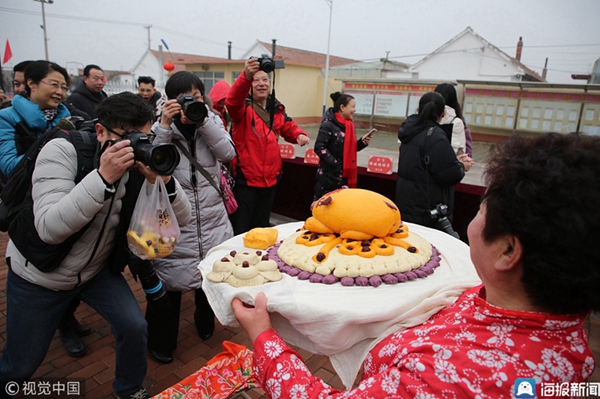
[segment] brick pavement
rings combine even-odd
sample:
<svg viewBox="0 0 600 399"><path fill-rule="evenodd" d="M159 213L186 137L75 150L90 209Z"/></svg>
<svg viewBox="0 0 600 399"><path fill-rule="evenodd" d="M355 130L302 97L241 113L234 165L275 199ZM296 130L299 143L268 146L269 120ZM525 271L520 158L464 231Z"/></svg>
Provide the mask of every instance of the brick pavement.
<svg viewBox="0 0 600 399"><path fill-rule="evenodd" d="M87 354L80 358L72 358L66 355L57 332L45 358L33 378L51 378L83 379L85 390L84 397L88 399L115 398L112 388L115 366L115 342L108 323L86 304L82 302L75 315L78 320L92 329L92 333L83 339L87 347ZM246 333L239 328L224 327L217 323L213 337L205 341L199 338L193 322L194 302L194 293L190 291L182 295L179 341L178 349L174 353L174 362L166 365L157 362L148 354L148 367L145 386L151 395L158 393L198 370L211 358L222 351L221 342L227 340L250 347L250 342ZM310 369L333 387L344 388L327 357L315 355L303 350L298 351L305 358ZM4 346L6 335L6 288L7 267L3 256L0 260L0 349ZM140 284L134 280L127 270L126 278L140 305L141 310L145 313L146 299ZM254 399L267 397L262 389L253 389L247 393ZM7 233L0 233L0 253L4 254L8 238Z"/></svg>

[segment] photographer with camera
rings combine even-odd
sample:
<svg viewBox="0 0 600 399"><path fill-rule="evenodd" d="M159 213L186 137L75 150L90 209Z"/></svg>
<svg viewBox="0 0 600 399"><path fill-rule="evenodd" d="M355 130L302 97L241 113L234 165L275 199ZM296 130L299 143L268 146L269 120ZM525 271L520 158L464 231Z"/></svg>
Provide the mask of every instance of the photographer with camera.
<svg viewBox="0 0 600 399"><path fill-rule="evenodd" d="M173 362L172 352L177 348L180 312L181 292L194 289L196 307L194 319L199 336L203 339L211 338L214 328L214 314L201 287L202 281L197 266L211 248L232 237L233 232L222 197L212 184L220 185L221 164L228 162L235 157L235 148L219 116L210 111L203 101L204 85L196 75L187 71L181 71L172 75L166 83L165 91L169 99L163 107L161 120L152 127L156 137L154 143L176 143L182 158L173 174L181 184L192 206L192 222L182 228L178 244L173 253L166 258L154 260L154 266L167 291L172 308L167 318L158 316L150 306L146 313L149 334L148 347L155 359L163 363Z"/></svg>
<svg viewBox="0 0 600 399"><path fill-rule="evenodd" d="M235 235L240 234L256 227L268 227L271 209L274 201L277 184L282 172L282 162L278 141L280 135L285 141L303 146L309 144L310 140L307 133L298 127L285 112L285 107L270 93L271 83L268 73L277 68L277 63L264 55L259 58L250 58L245 63L244 73L241 73L232 86L225 103L232 120L232 136L238 153L231 163L236 182L233 191L239 207L235 213L230 215Z"/></svg>
<svg viewBox="0 0 600 399"><path fill-rule="evenodd" d="M445 111L445 101L440 93L430 92L422 96L419 102L418 114L411 115L402 124L397 135L401 141L395 202L399 208L404 221L416 223L443 231L458 238L458 234L453 229L451 223L454 204L454 186L460 182L465 174L465 163L470 159L467 154L462 154L457 157L451 145L452 125L439 125Z"/></svg>
<svg viewBox="0 0 600 399"><path fill-rule="evenodd" d="M142 385L147 371L146 347L147 326L136 299L121 273L122 267L129 259L120 252L126 240L122 221L128 217L124 204L133 202L139 191L132 190L129 178L140 173L153 185L156 178L163 178L177 221L181 226L190 220L190 204L179 183L170 176L158 176L154 170L162 170L163 162L148 155L157 153L144 146L139 134L149 134L154 117L153 111L136 95L126 92L107 98L97 109L99 120L94 126L98 142L95 159L96 168L92 170L76 184L78 156L75 146L67 139L57 138L45 143L37 157L32 179L32 207L23 209L17 216L32 219L33 229L20 228L7 244L6 261L9 266L7 285L6 341L0 361L0 395L7 394L8 383L21 385L32 376L45 357L60 319L71 300L77 296L92 307L110 323L116 342L116 361L114 390L119 398L144 398L148 396ZM27 259L31 256L40 256L37 242L42 241L46 244L61 244L83 230L64 258L50 270L41 271ZM138 156L145 153L148 166L141 162ZM165 156L169 151L159 150Z"/></svg>

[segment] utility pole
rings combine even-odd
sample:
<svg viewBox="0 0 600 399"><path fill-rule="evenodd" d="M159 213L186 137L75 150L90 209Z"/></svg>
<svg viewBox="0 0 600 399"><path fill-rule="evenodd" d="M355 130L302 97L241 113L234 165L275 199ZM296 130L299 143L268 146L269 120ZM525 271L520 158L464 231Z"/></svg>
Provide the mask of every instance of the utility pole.
<svg viewBox="0 0 600 399"><path fill-rule="evenodd" d="M151 49L151 37L150 30L152 26L153 25L144 25L144 28L147 29L148 39L148 51L152 50Z"/></svg>
<svg viewBox="0 0 600 399"><path fill-rule="evenodd" d="M34 1L40 2L42 6L42 10L43 24L41 27L43 30L44 38L45 56L47 61L49 61L48 46L47 30L46 28L45 7L43 6L47 3L48 4L53 4L54 0L34 0Z"/></svg>

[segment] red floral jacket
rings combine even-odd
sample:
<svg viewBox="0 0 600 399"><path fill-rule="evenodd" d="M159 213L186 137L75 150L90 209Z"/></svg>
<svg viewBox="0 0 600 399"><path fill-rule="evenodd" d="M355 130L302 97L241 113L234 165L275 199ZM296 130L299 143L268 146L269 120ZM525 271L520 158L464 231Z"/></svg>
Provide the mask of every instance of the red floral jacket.
<svg viewBox="0 0 600 399"><path fill-rule="evenodd" d="M421 325L390 335L377 344L369 353L364 363L363 379L357 388L350 391L342 391L329 387L319 378L313 376L297 353L287 346L273 330L263 332L254 343L254 371L259 382L272 398L418 398L422 399L445 398L513 398L516 378L530 378L536 381L537 398L541 396L541 383L585 382L596 366L583 329L584 315L554 315L543 313L512 311L499 308L486 303L483 285L467 291L452 305L442 310Z"/></svg>

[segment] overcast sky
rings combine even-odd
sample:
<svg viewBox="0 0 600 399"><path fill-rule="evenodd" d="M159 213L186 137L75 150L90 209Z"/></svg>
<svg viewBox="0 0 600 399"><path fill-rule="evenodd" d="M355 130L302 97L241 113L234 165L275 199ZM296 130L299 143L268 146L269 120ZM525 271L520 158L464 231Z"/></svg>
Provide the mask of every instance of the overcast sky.
<svg viewBox="0 0 600 399"><path fill-rule="evenodd" d="M165 40L171 51L227 58L227 41L232 41L232 56L237 59L258 40L269 43L276 38L279 45L327 53L330 7L326 0L107 0L98 1L77 0L54 0L53 4L45 4L49 55L51 60L63 65L69 62L98 64L108 70L131 70L148 47L148 30L143 27L150 24L151 48L157 50L161 39ZM412 64L439 47L469 26L478 34L513 57L518 39L522 35L524 43L522 62L540 74L547 56L548 60L548 81L555 83L583 83L571 80L571 73L590 74L594 61L600 57L600 0L333 0L330 54L360 60L371 60L385 57L387 51L390 59ZM0 51L3 57L6 38L10 41L13 57L8 66L26 59L44 59L41 3L37 0L1 0L0 5Z"/></svg>

